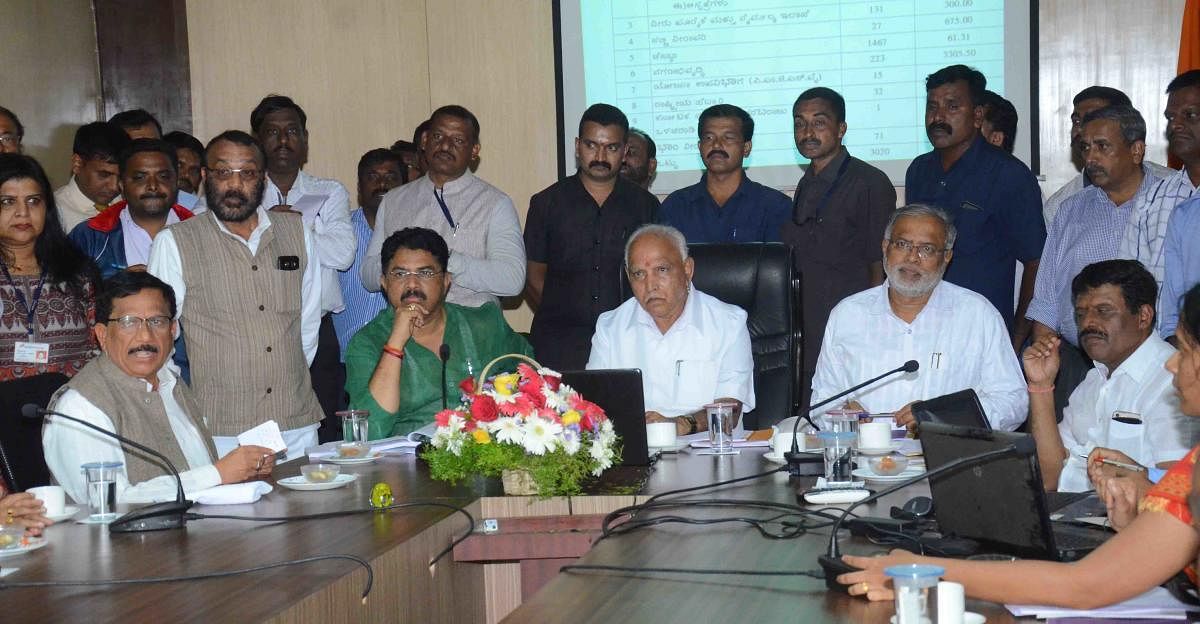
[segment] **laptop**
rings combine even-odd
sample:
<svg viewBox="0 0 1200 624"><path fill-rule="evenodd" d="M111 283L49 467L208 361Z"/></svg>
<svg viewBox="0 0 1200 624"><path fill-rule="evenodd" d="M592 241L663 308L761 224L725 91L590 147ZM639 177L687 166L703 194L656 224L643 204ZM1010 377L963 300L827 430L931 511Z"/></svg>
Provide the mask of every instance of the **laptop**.
<svg viewBox="0 0 1200 624"><path fill-rule="evenodd" d="M922 426L926 423L937 423L984 429L992 428L976 393L973 389L966 389L927 400L914 403L912 407L913 416Z"/></svg>
<svg viewBox="0 0 1200 624"><path fill-rule="evenodd" d="M943 534L977 541L990 550L1025 558L1071 561L1081 558L1104 542L1112 534L1104 530L1050 520L1037 456L1005 457L986 463L953 471L930 479L931 494L934 502L936 519ZM930 422L921 426L921 437L927 469L932 470L961 457L1002 449L1028 434L956 426Z"/></svg>
<svg viewBox="0 0 1200 624"><path fill-rule="evenodd" d="M615 431L621 437L621 466L646 466L651 463L647 445L642 377L640 369L598 369L594 370L568 371L562 373L562 381L577 391L586 399L601 407L611 421Z"/></svg>

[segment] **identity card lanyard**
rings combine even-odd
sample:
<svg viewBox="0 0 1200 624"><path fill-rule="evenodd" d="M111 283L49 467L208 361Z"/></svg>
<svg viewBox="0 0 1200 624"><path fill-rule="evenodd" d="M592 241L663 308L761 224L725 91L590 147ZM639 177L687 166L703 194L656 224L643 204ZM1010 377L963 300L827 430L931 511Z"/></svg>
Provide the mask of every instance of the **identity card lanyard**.
<svg viewBox="0 0 1200 624"><path fill-rule="evenodd" d="M32 305L26 302L24 294L21 289L17 287L5 263L0 262L0 269L9 285L13 288L14 295L21 307L25 309L26 315L26 327L29 338L32 338L35 332L35 319L36 309L42 293L47 273L43 270L33 294Z"/></svg>
<svg viewBox="0 0 1200 624"><path fill-rule="evenodd" d="M822 197L816 208L816 221L818 224L822 223L822 215L825 208L830 200L840 181L848 168L850 161L849 155L847 155L841 164L833 181Z"/></svg>
<svg viewBox="0 0 1200 624"><path fill-rule="evenodd" d="M433 191L444 217L451 228L454 236L457 232L457 226L451 215L450 211L441 194L440 195L435 187Z"/></svg>

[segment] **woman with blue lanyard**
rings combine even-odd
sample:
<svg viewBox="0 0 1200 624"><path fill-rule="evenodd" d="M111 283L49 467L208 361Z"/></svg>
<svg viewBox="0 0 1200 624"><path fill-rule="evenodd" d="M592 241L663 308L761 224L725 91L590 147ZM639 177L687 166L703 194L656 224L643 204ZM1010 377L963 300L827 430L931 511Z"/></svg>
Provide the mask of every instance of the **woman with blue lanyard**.
<svg viewBox="0 0 1200 624"><path fill-rule="evenodd" d="M54 391L76 373L98 352L92 329L94 318L94 295L99 275L93 263L69 241L63 230L49 180L41 166L33 158L17 154L0 154L0 466L11 490L21 490L49 483L49 474L42 457L40 420L28 421L21 418L21 406L29 402L44 407Z"/></svg>

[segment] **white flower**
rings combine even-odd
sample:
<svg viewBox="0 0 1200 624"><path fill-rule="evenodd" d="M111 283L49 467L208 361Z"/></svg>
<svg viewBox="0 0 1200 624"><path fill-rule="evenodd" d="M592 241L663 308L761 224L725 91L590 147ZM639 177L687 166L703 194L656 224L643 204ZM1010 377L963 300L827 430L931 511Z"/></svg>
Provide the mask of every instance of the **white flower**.
<svg viewBox="0 0 1200 624"><path fill-rule="evenodd" d="M462 447L465 439L465 435L461 430L461 423L460 428L456 429L449 427L440 427L436 429L434 435L431 440L431 444L436 448L445 449L456 455L461 455Z"/></svg>
<svg viewBox="0 0 1200 624"><path fill-rule="evenodd" d="M487 427L494 436L497 442L502 443L521 444L525 436L525 432L521 426L520 421L514 417L501 416L491 423L487 423Z"/></svg>
<svg viewBox="0 0 1200 624"><path fill-rule="evenodd" d="M574 455L578 452L581 446L580 436L576 431L570 428L564 428L562 431L562 445L567 454Z"/></svg>
<svg viewBox="0 0 1200 624"><path fill-rule="evenodd" d="M527 453L538 455L542 455L549 451L553 451L557 441L556 437L563 431L562 425L539 417L535 416L526 419L524 429L525 433L522 444Z"/></svg>
<svg viewBox="0 0 1200 624"><path fill-rule="evenodd" d="M558 377L561 381L561 373L552 369L545 367L543 367L537 370L538 374L543 377L549 376Z"/></svg>
<svg viewBox="0 0 1200 624"><path fill-rule="evenodd" d="M568 410L568 404L564 397L559 395L561 394L553 390L546 384L540 389L545 399L546 407L551 409L561 414Z"/></svg>
<svg viewBox="0 0 1200 624"><path fill-rule="evenodd" d="M449 439L447 445L447 450L448 450L456 455L461 455L466 436L460 431L454 433Z"/></svg>
<svg viewBox="0 0 1200 624"><path fill-rule="evenodd" d="M599 439L593 440L589 450L591 457L597 461L597 466L592 472L593 476L598 476L606 469L612 466L612 461L615 455L610 448L602 443Z"/></svg>
<svg viewBox="0 0 1200 624"><path fill-rule="evenodd" d="M612 435L614 431L612 423L610 419L606 419L601 422L600 427L600 431L602 435L607 434Z"/></svg>
<svg viewBox="0 0 1200 624"><path fill-rule="evenodd" d="M465 419L455 414L451 414L448 419L447 428L452 432L462 431L465 427Z"/></svg>

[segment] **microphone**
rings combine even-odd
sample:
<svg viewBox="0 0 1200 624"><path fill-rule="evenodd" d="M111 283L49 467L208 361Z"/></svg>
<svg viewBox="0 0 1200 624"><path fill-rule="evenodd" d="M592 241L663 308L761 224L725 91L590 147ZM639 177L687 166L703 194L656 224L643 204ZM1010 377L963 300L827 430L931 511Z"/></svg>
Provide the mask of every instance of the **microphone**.
<svg viewBox="0 0 1200 624"><path fill-rule="evenodd" d="M172 502L156 503L129 512L109 524L109 532L139 532L185 528L187 518L187 513L194 503L186 499L179 471L167 457L157 451L114 432L108 431L91 423L63 413L39 407L35 404L29 403L23 406L21 412L23 417L33 419L42 416L60 417L75 422L153 456L162 461L176 480L177 488L176 500Z"/></svg>
<svg viewBox="0 0 1200 624"><path fill-rule="evenodd" d="M836 577L842 574L860 570L842 561L837 535L837 532L844 521L855 508L868 503L925 479L929 479L959 468L987 463L997 459L1008 457L1028 457L1036 454L1036 444L1032 436L1027 435L1002 448L958 458L934 469L902 481L849 505L832 525L827 553L819 557L818 561L825 573L826 588L846 592L849 587L836 581Z"/></svg>
<svg viewBox="0 0 1200 624"><path fill-rule="evenodd" d="M901 366L886 372L815 404L809 406L802 416L806 420L816 429L821 429L812 421L811 414L813 409L826 405L855 391L896 373L902 372L906 373L915 372L920 368L917 360L909 360ZM797 438L800 418L797 418L793 426L793 439L790 451L784 454L787 462L788 471L791 476L809 476L802 468L802 464L810 462L811 458L799 452L799 444Z"/></svg>
<svg viewBox="0 0 1200 624"><path fill-rule="evenodd" d="M439 346L439 355L441 362L441 376L442 404L443 410L448 409L448 398L446 386L447 366L451 351L450 344L444 343Z"/></svg>

